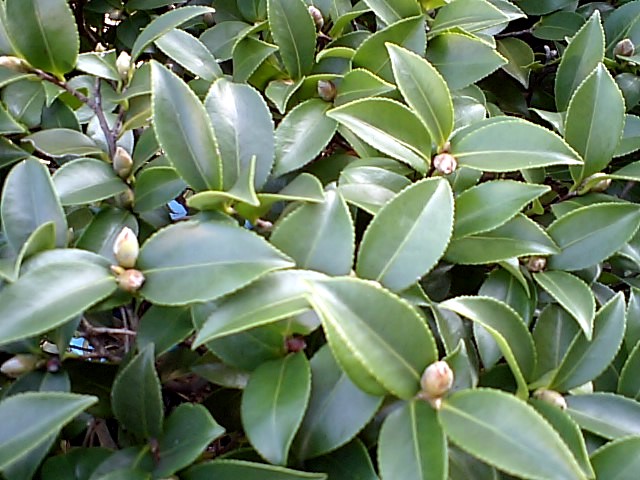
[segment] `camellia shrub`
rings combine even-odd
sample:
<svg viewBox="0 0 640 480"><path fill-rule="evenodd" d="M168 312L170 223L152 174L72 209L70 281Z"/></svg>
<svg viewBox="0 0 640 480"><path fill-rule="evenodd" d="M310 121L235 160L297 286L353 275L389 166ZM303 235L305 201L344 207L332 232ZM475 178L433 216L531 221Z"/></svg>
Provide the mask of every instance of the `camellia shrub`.
<svg viewBox="0 0 640 480"><path fill-rule="evenodd" d="M640 238L640 1L508 0L0 0L0 62L0 470L5 480L183 479L188 480L334 480L637 479L640 471Z"/></svg>

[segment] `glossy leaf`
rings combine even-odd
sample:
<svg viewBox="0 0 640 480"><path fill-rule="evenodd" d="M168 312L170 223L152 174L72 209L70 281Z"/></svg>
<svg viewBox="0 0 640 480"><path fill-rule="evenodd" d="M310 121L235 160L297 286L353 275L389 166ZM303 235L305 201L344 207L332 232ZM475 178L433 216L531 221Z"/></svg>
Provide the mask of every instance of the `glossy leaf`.
<svg viewBox="0 0 640 480"><path fill-rule="evenodd" d="M331 275L347 275L352 269L355 240L355 230L351 216L345 201L336 190L331 190L325 193L325 202L318 204L308 204L300 207L280 221L273 230L270 241L274 246L295 260L299 268L314 270Z"/></svg>
<svg viewBox="0 0 640 480"><path fill-rule="evenodd" d="M56 434L61 428L84 410L89 407L97 401L96 397L85 395L55 392L28 392L9 397L0 402L0 414L3 419L3 427L0 431L0 469L3 469L22 457L38 446L52 434Z"/></svg>
<svg viewBox="0 0 640 480"><path fill-rule="evenodd" d="M505 471L523 478L544 480L550 478L587 479L569 449L554 429L531 407L522 401L500 391L483 389L458 392L445 400L439 413L439 419L447 436L462 449ZM527 425L526 429L518 428L522 425Z"/></svg>
<svg viewBox="0 0 640 480"><path fill-rule="evenodd" d="M377 16L383 20L385 24L389 25L404 18L415 16L421 13L417 0L365 0L364 2Z"/></svg>
<svg viewBox="0 0 640 480"><path fill-rule="evenodd" d="M337 89L337 93L334 104L338 106L363 98L379 96L395 90L395 86L379 77L367 70L360 68L349 71L345 76Z"/></svg>
<svg viewBox="0 0 640 480"><path fill-rule="evenodd" d="M547 232L562 251L550 257L547 267L559 270L578 270L595 264L609 257L631 238L640 224L640 211L635 204L617 203L602 203L579 208L561 217L550 225Z"/></svg>
<svg viewBox="0 0 640 480"><path fill-rule="evenodd" d="M161 393L161 386L154 366L154 345L149 345L131 360L118 374L114 381L111 393L111 401L114 414L121 424L131 433L140 439L146 439L157 438L161 435L164 412Z"/></svg>
<svg viewBox="0 0 640 480"><path fill-rule="evenodd" d="M199 40L183 30L177 29L173 29L164 34L155 41L158 48L166 55L200 78L211 82L218 78L222 77L223 74L215 58L207 48Z"/></svg>
<svg viewBox="0 0 640 480"><path fill-rule="evenodd" d="M136 177L134 210L139 213L149 211L162 206L175 198L186 189L187 185L184 181L177 173L173 167L152 167L143 169Z"/></svg>
<svg viewBox="0 0 640 480"><path fill-rule="evenodd" d="M518 120L492 121L486 121L485 127L477 123L470 132L463 131L453 137L450 152L458 160L459 165L484 171L503 172L553 165L580 165L581 161L577 153L562 139L554 133L544 128L529 122Z"/></svg>
<svg viewBox="0 0 640 480"><path fill-rule="evenodd" d="M365 391L379 395L379 390L372 391L371 384L372 378L393 394L405 399L411 398L417 393L419 380L425 367L436 359L436 349L432 335L421 317L406 303L394 295L370 282L351 278L337 278L329 280L313 282L309 299L315 310L322 319L330 346L338 362L353 382Z"/></svg>
<svg viewBox="0 0 640 480"><path fill-rule="evenodd" d="M112 264L117 263L113 252L114 245L117 237L124 227L128 227L137 234L139 229L138 224L135 218L129 211L112 207L106 207L98 211L77 240L75 245L76 247L94 252L111 261Z"/></svg>
<svg viewBox="0 0 640 480"><path fill-rule="evenodd" d="M434 35L453 28L459 28L471 33L488 29L504 23L508 22L509 18L489 2L482 0L458 0L455 2L451 2L439 9L432 26L430 34Z"/></svg>
<svg viewBox="0 0 640 480"><path fill-rule="evenodd" d="M280 48L279 50L285 67L294 80L310 73L312 68L315 49L315 25L303 0L267 0L269 26L275 42Z"/></svg>
<svg viewBox="0 0 640 480"><path fill-rule="evenodd" d="M637 373L640 366L640 343L639 341L631 351L620 374L617 392L635 400L640 400L640 379Z"/></svg>
<svg viewBox="0 0 640 480"><path fill-rule="evenodd" d="M218 460L201 464L189 469L183 477L186 480L210 480L212 477L220 480L233 480L242 478L244 480L326 480L327 476L322 473L316 473L294 470L286 468L238 460Z"/></svg>
<svg viewBox="0 0 640 480"><path fill-rule="evenodd" d="M328 346L323 346L311 360L312 383L309 404L293 446L297 458L306 459L327 453L343 445L353 438L370 420L381 404L382 398L365 393L356 386L340 368Z"/></svg>
<svg viewBox="0 0 640 480"><path fill-rule="evenodd" d="M581 334L577 335L566 353L551 382L550 388L560 391L566 391L579 386L596 378L609 364L615 357L622 343L625 327L625 308L623 294L619 293L600 309L595 317L591 341Z"/></svg>
<svg viewBox="0 0 640 480"><path fill-rule="evenodd" d="M242 396L241 412L244 429L251 443L260 454L272 464L285 465L293 438L300 425L309 400L311 384L311 374L309 364L303 352L299 352L280 359L265 363L256 369L252 374Z"/></svg>
<svg viewBox="0 0 640 480"><path fill-rule="evenodd" d="M77 62L79 49L79 38L77 26L72 11L65 0L7 0L5 4L6 30L16 51L34 67L61 76L73 70Z"/></svg>
<svg viewBox="0 0 640 480"><path fill-rule="evenodd" d="M190 221L172 225L161 230L143 244L137 264L145 276L146 280L141 292L146 298L155 303L167 305L181 305L196 301L207 301L235 291L268 272L274 270L289 267L293 265L288 259L258 236L250 232L231 225L214 222Z"/></svg>
<svg viewBox="0 0 640 480"><path fill-rule="evenodd" d="M447 451L447 442L436 412L427 402L420 400L414 400L407 403L390 414L385 420L381 428L378 447L378 460L380 472L382 479L433 480L447 479L448 466Z"/></svg>
<svg viewBox="0 0 640 480"><path fill-rule="evenodd" d="M225 183L226 178L212 126L205 108L195 94L181 79L159 64L154 62L152 66L152 83L153 115L154 128L158 141L172 165L182 178L197 191L204 190L218 190L229 185ZM172 12L180 12L184 7Z"/></svg>
<svg viewBox="0 0 640 480"><path fill-rule="evenodd" d="M56 171L52 178L55 189L62 205L69 205L86 204L109 198L126 190L127 186L115 173L112 166L102 161L88 158L81 158L64 164L61 168Z"/></svg>
<svg viewBox="0 0 640 480"><path fill-rule="evenodd" d="M538 317L533 333L537 354L537 370L538 374L544 374L556 369L562 361L567 351L580 330L580 328L577 323L568 312L556 304L548 304L542 311Z"/></svg>
<svg viewBox="0 0 640 480"><path fill-rule="evenodd" d="M563 271L548 271L538 273L533 275L536 282L560 304L569 313L575 318L588 340L592 339L593 322L595 314L595 300L593 294L586 283L579 278Z"/></svg>
<svg viewBox="0 0 640 480"><path fill-rule="evenodd" d="M104 153L100 147L88 136L78 131L66 128L53 128L36 132L26 137L21 141L31 143L38 150L54 157L60 157L68 155L84 156Z"/></svg>
<svg viewBox="0 0 640 480"><path fill-rule="evenodd" d="M589 20L583 25L573 38L562 55L555 82L556 105L559 111L564 111L568 108L571 97L579 86L604 58L604 32L601 24L599 12L596 10Z"/></svg>
<svg viewBox="0 0 640 480"><path fill-rule="evenodd" d="M594 452L591 458L596 478L605 478L614 480L633 480L640 466L640 458L635 454L640 448L640 437L631 437L608 443L603 447Z"/></svg>
<svg viewBox="0 0 640 480"><path fill-rule="evenodd" d="M430 135L425 126L411 110L399 103L388 99L369 98L352 102L330 110L327 115L345 126L369 145L394 158L406 163L419 172L426 172L427 166L430 161L431 149Z"/></svg>
<svg viewBox="0 0 640 480"><path fill-rule="evenodd" d="M136 343L140 351L152 344L154 345L154 352L156 357L160 356L173 348L193 333L193 325L189 309L177 307L165 307L152 305L144 314L140 320L136 338Z"/></svg>
<svg viewBox="0 0 640 480"><path fill-rule="evenodd" d="M356 269L358 276L374 280L393 291L402 291L431 270L446 250L452 230L454 209L452 192L448 183L441 179L426 179L403 190L380 210L365 232L360 247Z"/></svg>
<svg viewBox="0 0 640 480"><path fill-rule="evenodd" d="M567 397L568 413L583 429L608 439L618 439L629 436L640 436L640 403L625 397L605 392L597 392L590 394L574 395Z"/></svg>
<svg viewBox="0 0 640 480"><path fill-rule="evenodd" d="M449 90L443 78L431 64L419 56L407 50L392 44L388 44L387 48L391 61L395 79L404 98L428 129L431 137L439 147L443 146L448 139L453 129L453 106Z"/></svg>
<svg viewBox="0 0 640 480"><path fill-rule="evenodd" d="M329 478L357 478L360 480L378 480L375 470L368 452L365 445L358 438L328 455L310 460L307 464L309 469L313 471L320 471L327 474Z"/></svg>
<svg viewBox="0 0 640 480"><path fill-rule="evenodd" d="M516 38L505 38L497 41L497 49L499 53L507 59L508 63L501 68L527 89L529 85L529 75L531 66L535 61L534 53L531 47L525 42Z"/></svg>

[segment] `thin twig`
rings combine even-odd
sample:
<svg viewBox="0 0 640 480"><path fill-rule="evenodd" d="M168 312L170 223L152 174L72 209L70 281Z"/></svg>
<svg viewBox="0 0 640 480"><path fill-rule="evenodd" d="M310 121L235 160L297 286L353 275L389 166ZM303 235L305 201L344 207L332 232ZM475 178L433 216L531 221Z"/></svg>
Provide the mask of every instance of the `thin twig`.
<svg viewBox="0 0 640 480"><path fill-rule="evenodd" d="M99 334L115 335L117 336L121 335L130 336L136 336L137 332L130 330L127 328L120 328L98 327L94 326L87 321L87 320L83 318L82 321L83 326L90 335L94 334L101 335Z"/></svg>

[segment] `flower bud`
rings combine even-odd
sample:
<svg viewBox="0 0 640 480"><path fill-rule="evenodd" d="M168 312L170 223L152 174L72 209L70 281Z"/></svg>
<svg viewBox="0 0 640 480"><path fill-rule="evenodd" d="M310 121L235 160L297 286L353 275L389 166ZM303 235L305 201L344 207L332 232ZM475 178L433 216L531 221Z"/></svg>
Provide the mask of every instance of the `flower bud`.
<svg viewBox="0 0 640 480"><path fill-rule="evenodd" d="M318 30L321 30L324 25L324 19L322 13L317 7L313 6L308 6L308 10Z"/></svg>
<svg viewBox="0 0 640 480"><path fill-rule="evenodd" d="M130 174L132 170L133 166L133 160L130 154L122 147L118 146L114 155L112 165L114 170L120 178L126 179Z"/></svg>
<svg viewBox="0 0 640 480"><path fill-rule="evenodd" d="M133 206L135 199L135 194L131 188L127 188L125 191L115 196L114 200L117 206L124 209L129 209Z"/></svg>
<svg viewBox="0 0 640 480"><path fill-rule="evenodd" d="M440 400L452 387L454 379L454 374L452 370L445 361L438 361L429 365L425 370L421 378L420 382L422 390L420 396L429 401L437 409L440 404Z"/></svg>
<svg viewBox="0 0 640 480"><path fill-rule="evenodd" d="M117 280L118 286L123 290L131 293L135 293L141 288L144 283L145 279L144 275L138 270L132 269L128 269L118 275Z"/></svg>
<svg viewBox="0 0 640 480"><path fill-rule="evenodd" d="M630 39L626 38L617 43L614 48L613 52L614 56L633 56L635 49L635 45Z"/></svg>
<svg viewBox="0 0 640 480"><path fill-rule="evenodd" d="M336 96L337 91L335 85L332 81L326 80L319 80L317 84L317 91L321 99L328 102L332 102Z"/></svg>
<svg viewBox="0 0 640 480"><path fill-rule="evenodd" d="M116 260L121 267L128 268L134 267L139 254L139 244L135 233L128 227L124 227L119 234L114 242L113 251Z"/></svg>
<svg viewBox="0 0 640 480"><path fill-rule="evenodd" d="M527 261L526 267L528 271L535 273L545 271L547 261L546 257L536 256L531 256Z"/></svg>
<svg viewBox="0 0 640 480"><path fill-rule="evenodd" d="M131 57L126 51L122 51L119 55L116 60L116 68L120 76L123 80L127 80L131 71Z"/></svg>
<svg viewBox="0 0 640 480"><path fill-rule="evenodd" d="M454 156L448 153L440 153L433 158L433 167L439 172L445 175L451 174L456 170L457 166L457 161Z"/></svg>
<svg viewBox="0 0 640 480"><path fill-rule="evenodd" d="M23 73L29 73L33 70L31 66L24 60L14 56L0 56L0 66L7 68L16 72Z"/></svg>
<svg viewBox="0 0 640 480"><path fill-rule="evenodd" d="M604 192L610 187L611 183L611 178L603 173L595 173L584 180L580 186L578 190L578 195L583 195L590 192Z"/></svg>
<svg viewBox="0 0 640 480"><path fill-rule="evenodd" d="M0 367L0 372L9 377L16 378L23 374L31 371L35 369L39 361L38 357L31 354L18 354L3 363Z"/></svg>
<svg viewBox="0 0 640 480"><path fill-rule="evenodd" d="M550 404L564 410L567 408L567 404L565 398L559 393L555 391L543 389L539 389L534 392L534 398Z"/></svg>

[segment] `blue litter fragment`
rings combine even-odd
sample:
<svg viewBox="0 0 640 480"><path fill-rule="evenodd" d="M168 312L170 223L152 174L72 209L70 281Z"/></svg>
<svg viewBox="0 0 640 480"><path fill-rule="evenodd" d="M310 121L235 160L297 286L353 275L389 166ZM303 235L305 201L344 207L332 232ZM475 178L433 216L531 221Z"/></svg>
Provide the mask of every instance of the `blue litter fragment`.
<svg viewBox="0 0 640 480"><path fill-rule="evenodd" d="M168 204L170 211L170 216L172 220L178 220L183 218L187 215L187 211L178 201L172 200Z"/></svg>

